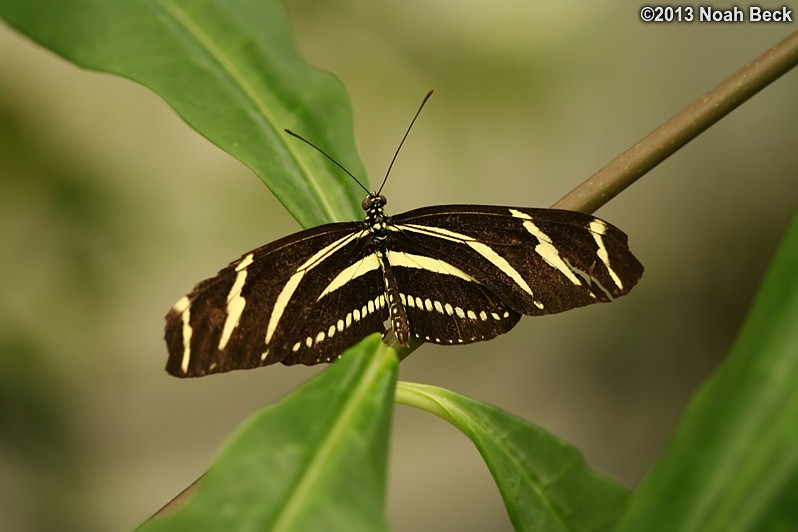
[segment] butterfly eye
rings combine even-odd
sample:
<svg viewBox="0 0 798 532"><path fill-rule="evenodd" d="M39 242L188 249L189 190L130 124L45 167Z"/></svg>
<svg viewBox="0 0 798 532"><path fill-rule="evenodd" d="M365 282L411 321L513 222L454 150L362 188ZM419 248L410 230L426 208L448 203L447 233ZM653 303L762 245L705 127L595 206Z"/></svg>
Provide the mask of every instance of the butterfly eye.
<svg viewBox="0 0 798 532"><path fill-rule="evenodd" d="M385 206L387 202L386 198L382 195L377 195L371 194L363 199L361 203L361 207L364 211L368 211L373 208Z"/></svg>

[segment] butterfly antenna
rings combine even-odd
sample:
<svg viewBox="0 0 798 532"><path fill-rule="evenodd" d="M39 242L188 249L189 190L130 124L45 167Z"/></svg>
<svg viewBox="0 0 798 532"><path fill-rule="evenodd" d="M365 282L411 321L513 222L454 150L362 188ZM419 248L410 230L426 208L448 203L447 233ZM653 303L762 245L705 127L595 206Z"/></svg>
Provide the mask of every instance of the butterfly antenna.
<svg viewBox="0 0 798 532"><path fill-rule="evenodd" d="M384 178L377 194L379 194L387 181L389 175L400 150L414 124L425 104L432 94L434 90L430 90L423 99L416 113L406 131L394 154Z"/></svg>
<svg viewBox="0 0 798 532"><path fill-rule="evenodd" d="M368 194L370 193L368 189L347 169L345 167L319 147L300 135L290 130L286 129L285 128L285 132L294 137L302 141L310 146L319 152L338 167L342 170L348 175Z"/></svg>

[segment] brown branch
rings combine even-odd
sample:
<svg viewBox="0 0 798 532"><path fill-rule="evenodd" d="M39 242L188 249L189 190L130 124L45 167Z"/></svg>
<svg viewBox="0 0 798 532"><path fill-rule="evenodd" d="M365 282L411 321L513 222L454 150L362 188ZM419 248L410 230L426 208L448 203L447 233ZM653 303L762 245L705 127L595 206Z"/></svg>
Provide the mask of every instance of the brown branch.
<svg viewBox="0 0 798 532"><path fill-rule="evenodd" d="M553 207L588 213L592 213L634 182L755 94L787 72L798 64L798 32L794 32L773 47L730 76L633 146L557 202Z"/></svg>
<svg viewBox="0 0 798 532"><path fill-rule="evenodd" d="M186 503L197 488L204 475L204 474L189 485L151 516L146 522L159 519L171 514L180 509Z"/></svg>

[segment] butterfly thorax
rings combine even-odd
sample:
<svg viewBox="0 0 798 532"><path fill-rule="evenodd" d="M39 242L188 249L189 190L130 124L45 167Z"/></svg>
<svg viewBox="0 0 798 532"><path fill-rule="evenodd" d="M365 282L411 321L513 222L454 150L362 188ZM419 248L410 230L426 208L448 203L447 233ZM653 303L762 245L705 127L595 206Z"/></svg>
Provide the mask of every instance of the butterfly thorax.
<svg viewBox="0 0 798 532"><path fill-rule="evenodd" d="M385 197L373 191L362 201L361 205L365 213L365 221L371 236L371 242L379 248L384 248L388 240L388 229L389 217L384 214L383 208L387 202Z"/></svg>

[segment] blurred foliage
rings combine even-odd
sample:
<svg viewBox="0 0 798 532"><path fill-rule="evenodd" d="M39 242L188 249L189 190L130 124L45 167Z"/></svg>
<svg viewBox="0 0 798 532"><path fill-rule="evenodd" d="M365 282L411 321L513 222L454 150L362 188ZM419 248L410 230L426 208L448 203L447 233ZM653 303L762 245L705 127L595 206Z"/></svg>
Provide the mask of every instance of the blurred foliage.
<svg viewBox="0 0 798 532"><path fill-rule="evenodd" d="M7 258L4 262L5 281L8 285L5 303L16 302L23 312L47 313L48 301L72 300L71 316L100 311L103 303L113 299L113 269L108 263L109 250L123 250L126 244L121 213L123 204L95 168L54 145L49 137L37 131L20 110L7 107L10 102L0 99L0 191L0 210L1 232Z"/></svg>
<svg viewBox="0 0 798 532"><path fill-rule="evenodd" d="M57 376L53 373L40 349L31 344L32 339L4 328L0 332L0 462L3 472L0 490L4 529L11 530L50 531L54 530L73 531L86 530L80 523L80 491L81 481L79 452L74 445L72 430L66 423L70 406L67 394Z"/></svg>
<svg viewBox="0 0 798 532"><path fill-rule="evenodd" d="M95 527L82 521L82 451L75 443L79 438L70 422L77 407L60 367L62 358L73 359L70 347L57 345L71 329L87 330L114 298L114 270L108 263L109 254L125 249L124 233L118 222L120 202L91 168L51 144L47 136L32 130L30 120L21 110L8 107L8 100L0 99L0 224L5 258L2 262L0 320L0 443L8 474L2 475L3 513L13 524L10 529L38 531L61 530L91 530Z"/></svg>

